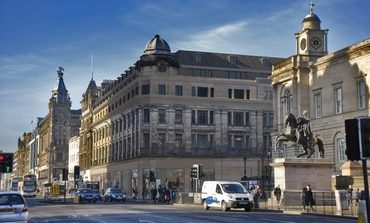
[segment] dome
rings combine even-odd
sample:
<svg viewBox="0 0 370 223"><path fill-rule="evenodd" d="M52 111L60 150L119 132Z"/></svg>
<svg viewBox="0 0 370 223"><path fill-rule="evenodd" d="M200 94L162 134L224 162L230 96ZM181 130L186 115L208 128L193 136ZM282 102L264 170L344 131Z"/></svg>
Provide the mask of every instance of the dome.
<svg viewBox="0 0 370 223"><path fill-rule="evenodd" d="M147 43L144 51L144 55L157 54L170 54L171 52L169 44L157 34L157 35Z"/></svg>
<svg viewBox="0 0 370 223"><path fill-rule="evenodd" d="M309 29L321 29L320 26L321 21L317 15L313 13L313 8L314 4L311 4L310 9L310 11L308 15L304 17L303 22L303 26L302 30Z"/></svg>

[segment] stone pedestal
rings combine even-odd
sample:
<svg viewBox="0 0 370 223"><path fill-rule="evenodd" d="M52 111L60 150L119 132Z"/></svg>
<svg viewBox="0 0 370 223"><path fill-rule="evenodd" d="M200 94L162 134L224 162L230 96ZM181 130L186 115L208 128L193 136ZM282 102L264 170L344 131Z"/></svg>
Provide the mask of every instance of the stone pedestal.
<svg viewBox="0 0 370 223"><path fill-rule="evenodd" d="M313 191L332 191L331 184L331 172L334 162L324 159L320 159L294 158L276 158L273 163L269 163L274 169L274 174L275 186L280 185L281 191L301 191L308 184L310 184Z"/></svg>

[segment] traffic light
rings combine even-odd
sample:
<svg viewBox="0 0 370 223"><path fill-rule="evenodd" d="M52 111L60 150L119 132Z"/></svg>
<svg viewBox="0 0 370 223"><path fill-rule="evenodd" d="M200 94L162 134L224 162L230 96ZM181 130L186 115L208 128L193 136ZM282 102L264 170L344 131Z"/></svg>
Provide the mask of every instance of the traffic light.
<svg viewBox="0 0 370 223"><path fill-rule="evenodd" d="M356 118L354 119L349 119L345 120L345 124L346 144L346 149L345 154L347 155L347 159L352 161L357 160L361 160L360 154L359 143L359 136L358 123L358 119Z"/></svg>
<svg viewBox="0 0 370 223"><path fill-rule="evenodd" d="M359 119L360 133L360 137L359 141L360 147L360 154L362 159L366 159L370 158L370 117L361 117L357 119Z"/></svg>
<svg viewBox="0 0 370 223"><path fill-rule="evenodd" d="M3 173L11 173L13 169L13 153L0 153L0 172Z"/></svg>
<svg viewBox="0 0 370 223"><path fill-rule="evenodd" d="M78 166L74 166L74 179L76 180L80 178L80 167Z"/></svg>
<svg viewBox="0 0 370 223"><path fill-rule="evenodd" d="M198 179L198 171L199 165L197 164L193 164L192 168L191 169L191 177L194 179Z"/></svg>
<svg viewBox="0 0 370 223"><path fill-rule="evenodd" d="M62 179L63 181L67 181L68 179L68 169L67 168L63 168L62 171Z"/></svg>

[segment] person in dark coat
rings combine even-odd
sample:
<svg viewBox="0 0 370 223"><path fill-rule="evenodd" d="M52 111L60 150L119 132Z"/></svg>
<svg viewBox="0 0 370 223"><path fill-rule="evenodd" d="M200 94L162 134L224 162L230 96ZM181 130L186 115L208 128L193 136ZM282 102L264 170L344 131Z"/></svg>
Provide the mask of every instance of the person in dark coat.
<svg viewBox="0 0 370 223"><path fill-rule="evenodd" d="M274 195L279 206L281 197L281 192L280 185L276 185L278 186L274 188Z"/></svg>
<svg viewBox="0 0 370 223"><path fill-rule="evenodd" d="M156 203L157 189L154 185L151 190L151 197L153 201L153 203Z"/></svg>
<svg viewBox="0 0 370 223"><path fill-rule="evenodd" d="M307 205L308 206L309 206L311 210L313 209L313 205L315 205L315 202L313 197L313 193L310 185L308 184L307 183L306 187L303 188L303 209L305 209Z"/></svg>

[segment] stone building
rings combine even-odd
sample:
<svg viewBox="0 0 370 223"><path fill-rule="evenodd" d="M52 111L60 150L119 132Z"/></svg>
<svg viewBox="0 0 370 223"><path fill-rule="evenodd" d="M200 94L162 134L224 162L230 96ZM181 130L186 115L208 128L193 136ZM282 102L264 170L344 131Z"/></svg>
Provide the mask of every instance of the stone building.
<svg viewBox="0 0 370 223"><path fill-rule="evenodd" d="M297 116L301 115L304 110L308 111L311 122L311 128L314 134L324 141L325 157L337 164L333 168L333 175L340 174L340 168L347 159L345 152L345 137L344 120L353 118L358 116L369 115L369 88L370 80L368 76L370 69L370 39L359 42L338 51L328 54L327 47L327 29L322 29L319 17L313 13L313 4L309 13L303 20L301 32L296 33L296 43L297 49L296 54L274 64L271 77L274 94L274 126L277 126L272 137L274 141L277 134L284 131L284 119L289 112ZM300 152L298 147L286 145L284 156L295 156Z"/></svg>
<svg viewBox="0 0 370 223"><path fill-rule="evenodd" d="M271 73L271 65L281 59L268 57L189 51L180 50L172 54L167 42L157 35L146 44L144 53L136 63L114 81L106 81L99 88L91 81L81 102L82 110L80 165L91 170L91 180L100 182L101 188L118 186L130 194L132 188L137 189L139 197L148 198L150 186L154 184L167 185L179 191L193 191L196 183L190 177L192 164L202 164L203 170L202 180L239 180L244 175L260 179L268 175L268 161L267 156L271 147L270 135L273 121L271 83L268 79Z"/></svg>
<svg viewBox="0 0 370 223"><path fill-rule="evenodd" d="M64 68L60 67L57 70L57 81L48 104L49 112L39 124L38 135L39 133L39 153L38 180L39 186L58 180L61 180L62 170L64 168L68 168L68 139L74 135L78 135L79 133L81 110L71 110L71 103L69 95L64 83L63 76Z"/></svg>

